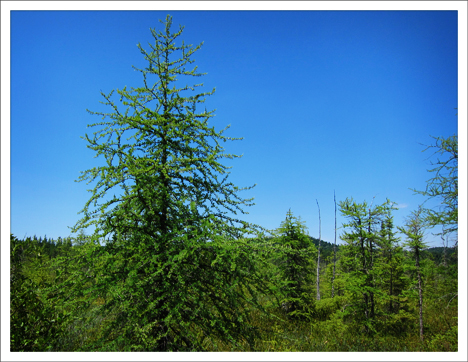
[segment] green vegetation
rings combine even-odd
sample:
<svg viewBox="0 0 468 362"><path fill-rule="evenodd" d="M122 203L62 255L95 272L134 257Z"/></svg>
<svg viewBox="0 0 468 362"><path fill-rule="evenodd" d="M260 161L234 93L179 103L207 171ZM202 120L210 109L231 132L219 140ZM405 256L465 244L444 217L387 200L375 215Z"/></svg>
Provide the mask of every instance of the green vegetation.
<svg viewBox="0 0 468 362"><path fill-rule="evenodd" d="M298 299L294 299L294 285L281 277L289 271L281 268L284 247L279 236L273 238L244 240L235 246L227 242L223 249L198 248L198 254L215 254L224 268L217 269L217 262L212 266L210 275L192 273L185 289L178 296L192 301L193 313L186 326L192 337L190 349L184 339L172 341L172 346L180 342L179 347L172 350L209 351L454 351L458 350L457 248L450 248L446 267L443 261L444 248L422 249L420 256L420 271L423 294L424 341L420 342L418 278L413 251L400 245L392 248L378 247L373 265L374 287L366 287L366 281L350 260L351 255L348 245L338 246L335 286L335 296L331 298L332 254L329 260L323 259L321 279L322 300L316 301L314 263L309 267L313 273L305 276L308 281ZM85 243L70 238L44 241L36 238L19 240L12 235L11 282L11 351L132 351L138 338L144 341L144 336L138 335L127 339L120 336L132 328L121 318L123 313L142 315L149 312L138 310L146 303L131 299L127 302L118 295L123 293L130 298L135 287L131 287L129 277L118 282L115 276L121 269L116 264L114 272L110 260L117 260L107 245L99 246L102 251L98 253L91 237L86 237ZM207 339L201 310L212 308L217 311L223 294L213 289L197 298L194 289L202 287L191 281L199 277L206 288L217 283L236 290L231 293L240 311L230 310L227 319L242 313L246 318L237 320L239 333L228 340L214 331ZM374 316L366 322L364 293L373 290ZM101 272L111 286L100 290L97 272ZM298 307L295 313L285 308L284 301L297 301ZM250 341L244 339L242 328L255 330ZM214 279L219 270L230 269L219 282ZM251 302L251 293L257 294L258 306ZM315 247L310 247L313 262L316 255ZM193 261L202 264L205 259L201 256ZM255 269L262 280L250 274ZM240 278L243 284L231 283ZM141 347L137 350L157 350ZM171 291L177 293L177 285ZM232 261L239 263L234 268Z"/></svg>
<svg viewBox="0 0 468 362"><path fill-rule="evenodd" d="M284 221L272 233L238 218L253 201L239 197L240 188L228 181L229 172L221 159L239 157L224 153L221 143L232 140L210 126L211 112L195 109L213 92L192 94L199 85L183 86L179 77L198 77L203 74L185 68L193 62L192 56L199 48L176 43L183 30L171 33L171 19L168 15L162 31L151 30L155 41L148 51L138 46L148 64L141 72L144 84L141 88L117 90L118 97L102 94L112 113L97 113L104 121L91 126L99 129L91 136L86 135L87 146L105 159L104 165L85 171L79 180L93 183L92 195L82 211L83 217L73 229L77 236L54 240L34 237L20 240L11 234L10 274L11 308L10 317L11 351L458 351L458 248L426 248L423 241L425 228L443 224L445 233L456 231L458 205L451 194L443 202L445 208L434 210L418 209L403 227L395 227L392 214L395 208L389 200L381 205L359 203L350 198L339 203L340 214L346 218L341 238L345 243L336 247L331 243L308 236L305 222L288 210ZM456 166L441 164L437 176L448 170L453 185ZM428 185L427 196L434 197L445 194ZM95 226L94 234L87 236L84 231L89 226ZM437 147L445 150L446 143L438 138ZM429 183L440 182L434 177Z"/></svg>
<svg viewBox="0 0 468 362"><path fill-rule="evenodd" d="M443 233L450 233L458 231L458 137L456 134L448 138L434 137L436 143L427 147L424 151L435 149L433 156L437 157L436 161L432 163L432 168L428 170L433 177L428 180L424 191L415 191L423 195L429 199L438 199L440 202L440 206L434 209L424 208L426 223L431 226L443 225Z"/></svg>
<svg viewBox="0 0 468 362"><path fill-rule="evenodd" d="M277 232L278 236L278 242L274 252L274 263L277 268L277 273L278 283L282 292L281 306L289 317L295 319L302 316L307 315L306 309L312 292L313 280L312 278L317 250L305 233L306 229L305 223L299 218L294 217L290 209Z"/></svg>

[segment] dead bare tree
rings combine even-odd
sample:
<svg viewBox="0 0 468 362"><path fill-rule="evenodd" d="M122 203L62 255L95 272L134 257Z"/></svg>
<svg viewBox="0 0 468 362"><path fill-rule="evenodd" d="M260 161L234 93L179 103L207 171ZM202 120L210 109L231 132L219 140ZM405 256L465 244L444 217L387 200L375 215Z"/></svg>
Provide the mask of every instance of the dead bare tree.
<svg viewBox="0 0 468 362"><path fill-rule="evenodd" d="M337 209L336 204L336 195L334 190L334 195L335 215L335 227L334 232L335 230L334 243L334 250L333 248L334 253L333 266L332 286L332 290L331 297L334 298L334 284L336 268L336 251L337 231L337 220L336 213Z"/></svg>
<svg viewBox="0 0 468 362"><path fill-rule="evenodd" d="M319 300L321 299L320 294L320 257L321 237L321 220L320 209L319 204L317 198L316 200L318 208L319 216L319 243L318 250L317 269L317 300Z"/></svg>

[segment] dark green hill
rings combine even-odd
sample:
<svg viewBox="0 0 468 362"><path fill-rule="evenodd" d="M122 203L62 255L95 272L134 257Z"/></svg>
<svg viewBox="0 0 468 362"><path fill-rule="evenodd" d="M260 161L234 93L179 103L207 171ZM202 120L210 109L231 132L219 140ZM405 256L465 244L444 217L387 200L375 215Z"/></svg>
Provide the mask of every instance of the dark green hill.
<svg viewBox="0 0 468 362"><path fill-rule="evenodd" d="M443 262L444 254L444 247L433 247L425 250L425 253L438 264L442 263ZM456 247L449 247L446 251L447 264L457 264L458 262L458 248Z"/></svg>
<svg viewBox="0 0 468 362"><path fill-rule="evenodd" d="M321 259L324 260L328 258L329 256L333 255L333 252L334 244L323 240L322 239L320 243L321 251ZM311 236L309 236L309 237L316 247L318 248L319 243L319 239ZM337 253L339 249L339 245L337 243L336 248Z"/></svg>

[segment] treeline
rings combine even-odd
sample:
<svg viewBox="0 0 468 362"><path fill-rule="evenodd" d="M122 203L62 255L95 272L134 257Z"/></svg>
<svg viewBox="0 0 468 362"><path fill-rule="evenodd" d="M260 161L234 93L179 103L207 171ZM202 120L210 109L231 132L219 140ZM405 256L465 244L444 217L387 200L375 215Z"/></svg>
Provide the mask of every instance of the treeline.
<svg viewBox="0 0 468 362"><path fill-rule="evenodd" d="M422 250L422 257L432 260L436 265L440 265L441 263L456 264L458 263L458 248L453 246L451 247L445 246L447 247L428 247ZM321 269L325 268L333 262L334 247L338 253L341 248L340 244L335 245L322 239L320 248L322 257L321 264ZM318 250L319 246L319 239L309 235L308 236L311 242ZM265 238L273 243L277 243L281 242L279 237L270 236L272 237ZM408 252L406 249L402 251L406 256Z"/></svg>
<svg viewBox="0 0 468 362"><path fill-rule="evenodd" d="M457 248L434 248L421 250L419 271L422 279L424 341L419 336L419 290L414 255L410 248L403 248L387 225L374 228L372 258L367 244L363 253L360 243L350 242L336 247L336 271L333 279L333 244L321 240L322 254L320 272L321 299L317 301L316 286L317 239L306 235L305 224L290 212L272 237L225 241L221 244L204 246L194 250L205 268L211 272L203 282L211 283L218 277L224 286L237 289L230 307L225 309L225 322L237 320L236 328L247 333L238 333L235 339L223 339L223 333L203 329L203 325L211 322L196 314L196 308L203 308L195 303L187 317L188 329L199 332L186 334L198 340L183 340L183 330L179 340L172 335L166 350L217 351L236 350L287 351L456 351L458 347L457 298L458 268ZM124 310L140 315L139 305L121 305L129 287L138 282L138 278L131 283L133 268L118 268L119 259L107 263L115 243L100 245L87 236L76 238L27 238L23 241L11 236L11 351L131 351L160 350L143 345L141 337L132 333L124 334L131 317L119 321L119 315ZM209 285L186 288L183 299L187 300L191 292L200 294L198 301L214 292ZM205 307L222 320L222 310L215 295L204 302ZM196 283L201 278L192 267L189 282ZM236 317L232 308L240 308L245 319ZM117 280L118 285L103 287L100 277L108 284ZM182 285L172 285L174 292ZM357 233L350 230L349 237ZM243 283L235 282L242 277ZM366 257L369 262L365 268Z"/></svg>

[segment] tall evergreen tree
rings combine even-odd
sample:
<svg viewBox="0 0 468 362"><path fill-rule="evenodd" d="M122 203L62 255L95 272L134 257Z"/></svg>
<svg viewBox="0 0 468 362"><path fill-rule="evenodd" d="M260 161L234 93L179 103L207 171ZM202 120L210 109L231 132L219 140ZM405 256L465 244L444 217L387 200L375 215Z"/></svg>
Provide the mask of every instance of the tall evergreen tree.
<svg viewBox="0 0 468 362"><path fill-rule="evenodd" d="M201 77L196 67L187 69L194 61L191 56L202 46L177 44L184 28L171 32L172 18L167 15L163 31L151 30L154 41L147 50L137 44L148 65L144 69L134 68L143 75L143 86L136 88L117 90L120 101L126 108L121 111L112 93L103 96L112 113L90 112L102 117L104 121L90 126L101 128L91 136L87 135L88 147L107 160L104 165L85 171L79 181L96 182L91 197L82 211L84 216L74 227L74 232L95 225L94 243L87 243L82 249L83 263L94 267L84 269L92 282L84 287L76 282L76 276L69 278L64 285L74 290L75 300L84 301L82 308L94 308L96 312L109 316L93 348L105 350L127 350L145 351L198 350L226 348L252 348L256 331L249 323L247 308L256 304L255 292L261 281L251 257L251 248L241 236L257 233L256 227L239 219L237 215L245 213L242 207L252 205L251 199L243 199L237 193L248 188L239 188L228 181L228 167L222 164L222 159L240 157L225 153L221 143L235 139L223 135L225 130L217 131L209 122L214 113L205 110L197 113L197 108L212 92L194 92L203 84L181 86L184 78ZM94 302L98 295L106 302L100 307ZM106 241L102 247L97 241Z"/></svg>
<svg viewBox="0 0 468 362"><path fill-rule="evenodd" d="M394 295L398 295L399 290L397 286L398 282L398 276L397 269L401 268L401 260L398 258L400 250L398 246L398 240L393 229L393 216L388 215L386 219L382 220L381 224L380 237L377 242L379 247L377 259L381 274L380 278L382 286L389 297L388 304L388 312L394 312L396 308Z"/></svg>
<svg viewBox="0 0 468 362"><path fill-rule="evenodd" d="M404 260L404 253L403 249L399 244L399 239L396 235L396 231L393 222L393 215L387 214L382 220L378 239L374 265L375 285L379 298L378 314L380 322L379 330L395 335L399 335L408 329L409 325L409 320L413 317L408 311L410 307L408 299L403 295L409 283L409 278L405 275Z"/></svg>
<svg viewBox="0 0 468 362"><path fill-rule="evenodd" d="M424 231L427 226L423 217L424 210L420 207L416 211L412 212L410 216L406 219L405 226L398 229L408 237L406 243L414 257L417 275L419 302L419 327L421 343L424 341L423 314L423 297L422 276L420 264L421 251L428 246L423 242L424 235Z"/></svg>
<svg viewBox="0 0 468 362"><path fill-rule="evenodd" d="M341 238L347 243L343 248L344 257L343 264L347 266L349 273L348 282L346 286L356 300L353 304L355 308L360 312L362 321L367 332L372 330L374 321L376 301L375 300L375 274L374 265L376 254L376 249L379 236L378 228L385 217L387 217L393 208L392 204L388 199L384 204L375 206L367 204L367 201L361 204L357 203L352 199L347 199L339 203L340 211L349 221L343 225L345 231Z"/></svg>
<svg viewBox="0 0 468 362"><path fill-rule="evenodd" d="M291 317L300 316L304 306L310 297L312 289L312 278L314 258L317 251L311 240L306 233L307 228L305 224L301 219L294 216L290 209L281 225L276 231L280 238L280 247L277 255L280 273L280 277L284 284L282 291L284 297L282 301L283 307Z"/></svg>

